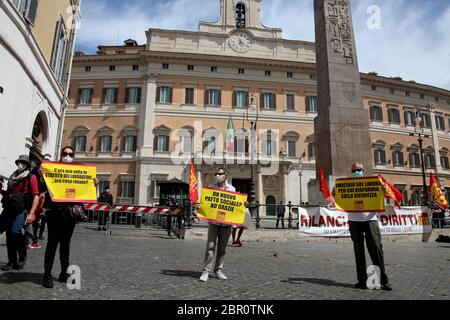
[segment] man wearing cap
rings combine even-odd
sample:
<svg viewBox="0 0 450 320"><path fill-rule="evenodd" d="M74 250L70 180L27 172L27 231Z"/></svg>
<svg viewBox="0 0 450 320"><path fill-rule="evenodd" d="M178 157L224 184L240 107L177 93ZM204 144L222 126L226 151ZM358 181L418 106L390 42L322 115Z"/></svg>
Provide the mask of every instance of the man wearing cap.
<svg viewBox="0 0 450 320"><path fill-rule="evenodd" d="M2 271L8 271L12 268L16 270L24 269L27 253L26 244L26 237L22 232L22 228L31 224L35 218L35 214L39 201L39 193L37 177L30 174L31 164L29 157L26 155L21 155L15 162L17 168L10 177L8 181L7 190L3 191L2 186L0 187L2 196L2 202L4 211L2 214L4 220L2 222L6 236L6 241L8 257L8 263L2 267Z"/></svg>
<svg viewBox="0 0 450 320"><path fill-rule="evenodd" d="M358 282L355 284L355 288L362 289L367 289L367 279L364 238L373 264L381 269L380 279L381 289L391 291L392 287L389 283L388 278L385 272L384 257L381 234L378 222L377 213L375 212L363 212L355 213L349 212L348 215L350 234L354 245L355 260L356 262ZM360 162L356 162L351 166L352 177L357 178L364 176L364 167Z"/></svg>

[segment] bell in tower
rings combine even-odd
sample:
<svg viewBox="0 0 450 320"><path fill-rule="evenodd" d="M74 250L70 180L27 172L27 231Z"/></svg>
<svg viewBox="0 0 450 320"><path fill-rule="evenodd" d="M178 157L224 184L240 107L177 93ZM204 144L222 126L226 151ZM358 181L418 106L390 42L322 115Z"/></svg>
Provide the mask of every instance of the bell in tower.
<svg viewBox="0 0 450 320"><path fill-rule="evenodd" d="M239 28L245 28L246 23L245 22L245 5L241 3L238 3L236 7L236 27Z"/></svg>

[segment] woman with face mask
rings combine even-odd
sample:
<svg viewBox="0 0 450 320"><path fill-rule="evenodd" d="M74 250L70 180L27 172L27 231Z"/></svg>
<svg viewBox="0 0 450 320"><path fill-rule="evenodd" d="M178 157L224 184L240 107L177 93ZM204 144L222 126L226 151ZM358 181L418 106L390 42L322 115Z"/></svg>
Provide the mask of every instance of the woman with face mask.
<svg viewBox="0 0 450 320"><path fill-rule="evenodd" d="M2 200L3 207L2 218L2 232L6 230L6 241L8 256L8 263L2 267L2 271L8 271L12 268L16 270L24 269L27 255L27 247L26 237L22 230L26 226L30 226L34 219L39 200L39 193L37 177L30 173L31 163L28 155L21 155L16 161L17 170L14 171L8 181L7 190L1 192L3 197Z"/></svg>
<svg viewBox="0 0 450 320"><path fill-rule="evenodd" d="M61 270L58 280L59 282L66 283L70 276L67 272L69 265L70 246L71 240L76 224L75 220L69 215L67 213L69 209L69 203L56 203L52 201L48 192L47 191L44 208L47 209L46 213L48 236L47 240L48 240L45 253L44 268L45 270L43 282L43 286L47 288L53 288L54 284L53 283L52 270L57 248L59 244L59 247ZM74 162L75 156L75 150L71 147L67 146L62 149L61 156L61 162L68 163Z"/></svg>

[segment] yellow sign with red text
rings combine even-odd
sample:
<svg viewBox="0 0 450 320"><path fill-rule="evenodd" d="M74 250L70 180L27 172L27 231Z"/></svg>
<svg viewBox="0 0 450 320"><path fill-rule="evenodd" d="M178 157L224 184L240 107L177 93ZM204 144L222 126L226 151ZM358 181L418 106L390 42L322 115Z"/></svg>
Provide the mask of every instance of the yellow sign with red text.
<svg viewBox="0 0 450 320"><path fill-rule="evenodd" d="M337 210L347 212L381 212L385 211L384 191L379 177L366 177L362 178L355 178L337 179L336 182L334 191L335 193L334 197L336 208Z"/></svg>
<svg viewBox="0 0 450 320"><path fill-rule="evenodd" d="M53 202L84 203L93 203L97 202L96 188L94 182L94 178L96 178L96 165L73 163L68 163L45 161L42 164L43 176Z"/></svg>
<svg viewBox="0 0 450 320"><path fill-rule="evenodd" d="M247 199L247 195L234 192L231 192L219 189L203 188L200 203L198 218L212 222L231 225L243 225L245 220L245 202Z"/></svg>

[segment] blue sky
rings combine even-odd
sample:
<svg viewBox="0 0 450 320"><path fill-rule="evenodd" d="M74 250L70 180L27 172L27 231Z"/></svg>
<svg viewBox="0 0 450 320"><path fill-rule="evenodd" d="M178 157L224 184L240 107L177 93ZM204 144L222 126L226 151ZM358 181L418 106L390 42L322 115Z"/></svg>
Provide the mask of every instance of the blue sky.
<svg viewBox="0 0 450 320"><path fill-rule="evenodd" d="M450 90L450 1L446 0L351 0L358 53L359 67L362 72L376 71L381 76L399 76L406 80L412 80ZM77 40L77 50L94 54L98 45L122 44L124 39L133 38L143 45L145 42L145 31L150 28L158 28L180 30L197 30L199 21L217 21L220 13L220 0L82 0L82 21ZM314 27L313 0L261 0L262 21L264 25L283 29L283 37L287 39L314 41ZM379 20L375 18L373 8L379 8ZM368 27L367 22L375 22L376 28Z"/></svg>

